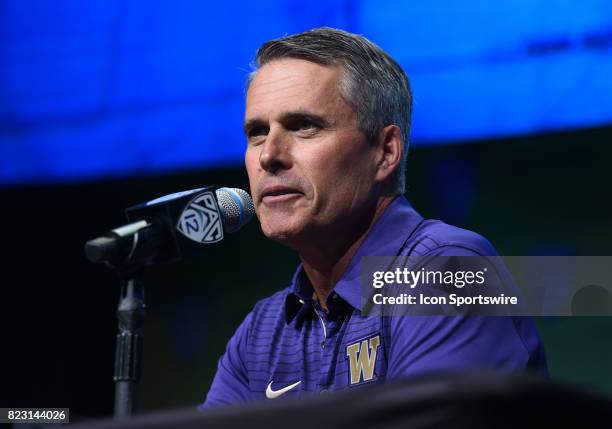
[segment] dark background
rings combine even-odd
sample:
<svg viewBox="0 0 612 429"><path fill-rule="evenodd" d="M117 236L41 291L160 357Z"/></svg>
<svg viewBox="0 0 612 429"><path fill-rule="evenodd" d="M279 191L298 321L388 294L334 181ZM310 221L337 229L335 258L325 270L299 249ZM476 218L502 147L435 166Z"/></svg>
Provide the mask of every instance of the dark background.
<svg viewBox="0 0 612 429"><path fill-rule="evenodd" d="M85 261L83 242L124 222L123 208L168 193L205 184L230 185L249 189L244 169L235 168L56 186L32 186L1 190L3 235L1 280L2 294L1 406L70 407L73 415L88 418L112 413L115 318L118 290L118 280L105 268ZM612 204L608 188L611 184L612 128L445 146L413 149L409 156L407 197L424 216L443 220L479 232L491 240L502 255L607 255L612 237ZM194 259L150 269L146 276L146 317L143 375L138 398L138 411L196 405L206 394L219 357L234 330L256 301L287 285L298 259L294 253L264 238L256 221ZM552 377L612 393L612 319L603 317L540 318L536 321L545 344Z"/></svg>

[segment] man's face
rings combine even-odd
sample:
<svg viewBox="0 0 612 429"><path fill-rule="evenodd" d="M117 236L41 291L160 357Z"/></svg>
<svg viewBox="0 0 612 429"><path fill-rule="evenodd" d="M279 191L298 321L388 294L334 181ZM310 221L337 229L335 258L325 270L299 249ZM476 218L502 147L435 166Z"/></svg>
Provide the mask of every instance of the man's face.
<svg viewBox="0 0 612 429"><path fill-rule="evenodd" d="M246 99L245 130L248 140L245 161L256 211L265 235L293 247L298 247L306 240L319 240L333 232L341 232L359 220L373 201L374 179L376 167L376 146L367 141L365 135L358 129L355 109L341 97L338 85L343 70L340 66L329 67L298 59L284 59L273 61L263 66L250 84Z"/></svg>

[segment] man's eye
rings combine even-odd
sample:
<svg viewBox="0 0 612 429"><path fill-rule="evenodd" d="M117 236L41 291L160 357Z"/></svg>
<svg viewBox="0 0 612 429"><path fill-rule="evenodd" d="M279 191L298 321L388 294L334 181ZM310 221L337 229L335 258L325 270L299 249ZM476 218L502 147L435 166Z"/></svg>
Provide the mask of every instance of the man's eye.
<svg viewBox="0 0 612 429"><path fill-rule="evenodd" d="M247 137L249 141L256 141L261 139L267 135L268 130L264 127L254 127L247 132Z"/></svg>
<svg viewBox="0 0 612 429"><path fill-rule="evenodd" d="M305 121L300 124L299 123L299 128L302 129L308 129L315 128L316 126L315 124L309 121Z"/></svg>
<svg viewBox="0 0 612 429"><path fill-rule="evenodd" d="M319 125L312 121L304 120L305 121L300 121L295 123L291 128L292 131L297 131L314 132L320 129Z"/></svg>

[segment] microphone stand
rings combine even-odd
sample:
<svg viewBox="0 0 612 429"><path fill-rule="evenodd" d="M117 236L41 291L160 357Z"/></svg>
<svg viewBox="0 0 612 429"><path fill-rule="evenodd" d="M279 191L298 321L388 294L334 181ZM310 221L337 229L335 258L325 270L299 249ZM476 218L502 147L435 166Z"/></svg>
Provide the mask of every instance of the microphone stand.
<svg viewBox="0 0 612 429"><path fill-rule="evenodd" d="M244 190L225 188L217 189L213 185L188 191L172 194L127 209L126 214L131 223L116 228L103 235L85 243L85 253L91 262L104 264L118 274L121 281L121 292L117 310L118 326L114 371L115 393L114 416L118 419L130 416L133 412L136 386L140 378L144 319L145 314L143 273L145 268L157 263L178 260L195 252L199 245L214 243L221 240L224 232L234 232L251 219L254 209L250 196Z"/></svg>
<svg viewBox="0 0 612 429"><path fill-rule="evenodd" d="M114 375L115 389L114 418L119 419L131 416L134 408L136 386L140 379L143 337L142 330L145 315L144 292L142 270L127 280L122 280L119 302L117 310L118 326L118 333L116 339L116 345Z"/></svg>
<svg viewBox="0 0 612 429"><path fill-rule="evenodd" d="M165 238L157 232L156 225L140 221L113 230L114 236L104 236L88 241L85 246L86 253L90 261L103 263L117 274L121 281L121 289L117 311L118 327L116 342L114 375L115 389L114 418L119 419L131 416L135 405L136 384L140 381L144 321L145 311L143 274L146 267L153 264L159 252L159 244Z"/></svg>

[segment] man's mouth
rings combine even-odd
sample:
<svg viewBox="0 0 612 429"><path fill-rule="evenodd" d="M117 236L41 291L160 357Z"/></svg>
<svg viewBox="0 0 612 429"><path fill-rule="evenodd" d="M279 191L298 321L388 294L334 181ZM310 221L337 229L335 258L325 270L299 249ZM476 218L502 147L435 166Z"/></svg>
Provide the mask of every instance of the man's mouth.
<svg viewBox="0 0 612 429"><path fill-rule="evenodd" d="M263 203L267 204L271 204L283 202L296 198L303 196L303 193L296 189L284 186L280 186L271 186L267 187L263 190L261 199Z"/></svg>

